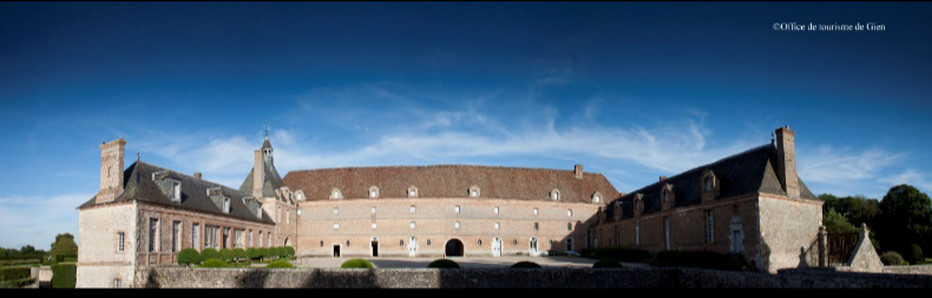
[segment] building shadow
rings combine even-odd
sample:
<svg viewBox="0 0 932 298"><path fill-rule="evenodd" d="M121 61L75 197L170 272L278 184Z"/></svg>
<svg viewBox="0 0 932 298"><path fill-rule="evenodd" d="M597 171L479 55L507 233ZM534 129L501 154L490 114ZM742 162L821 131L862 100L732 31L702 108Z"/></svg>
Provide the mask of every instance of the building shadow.
<svg viewBox="0 0 932 298"><path fill-rule="evenodd" d="M262 288L267 287L266 282L270 274L268 270L264 269L253 269L248 271L244 274L237 278L237 288Z"/></svg>

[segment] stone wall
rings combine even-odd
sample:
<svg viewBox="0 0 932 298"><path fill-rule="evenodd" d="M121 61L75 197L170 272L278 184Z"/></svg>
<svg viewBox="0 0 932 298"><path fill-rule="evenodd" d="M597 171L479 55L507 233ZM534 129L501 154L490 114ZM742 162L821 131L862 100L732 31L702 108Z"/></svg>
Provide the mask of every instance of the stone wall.
<svg viewBox="0 0 932 298"><path fill-rule="evenodd" d="M773 274L678 268L655 268L581 269L557 268L528 269L493 268L443 269L266 269L262 268L244 269L217 269L170 267L159 267L137 272L136 287L171 288L415 288L925 288L932 287L932 275L914 275L835 272L824 270L794 270Z"/></svg>
<svg viewBox="0 0 932 298"><path fill-rule="evenodd" d="M932 265L916 265L912 266L884 266L883 271L884 273L899 274L911 274L932 275Z"/></svg>

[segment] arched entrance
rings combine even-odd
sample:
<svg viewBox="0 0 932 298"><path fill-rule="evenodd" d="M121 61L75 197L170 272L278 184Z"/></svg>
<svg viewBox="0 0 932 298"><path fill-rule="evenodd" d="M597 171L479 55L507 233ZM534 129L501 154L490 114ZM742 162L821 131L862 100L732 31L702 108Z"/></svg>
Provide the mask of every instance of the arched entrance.
<svg viewBox="0 0 932 298"><path fill-rule="evenodd" d="M283 246L291 246L290 239L291 238L286 237L284 241L283 242Z"/></svg>
<svg viewBox="0 0 932 298"><path fill-rule="evenodd" d="M502 242L500 238L498 237L493 238L492 247L493 256L496 257L500 257L502 254Z"/></svg>
<svg viewBox="0 0 932 298"><path fill-rule="evenodd" d="M447 241L445 248L445 255L448 257L462 257L464 254L464 246L462 242L458 239L453 238Z"/></svg>

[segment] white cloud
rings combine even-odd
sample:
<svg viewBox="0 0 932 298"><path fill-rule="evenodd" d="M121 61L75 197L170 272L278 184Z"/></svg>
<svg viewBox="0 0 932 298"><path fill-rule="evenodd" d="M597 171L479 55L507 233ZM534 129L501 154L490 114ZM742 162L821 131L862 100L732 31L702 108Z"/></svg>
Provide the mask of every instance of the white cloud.
<svg viewBox="0 0 932 298"><path fill-rule="evenodd" d="M932 191L932 181L926 179L925 175L917 170L912 168L908 168L903 173L896 175L892 176L888 178L881 179L881 181L888 182L891 187L897 185L904 184L908 184L917 187L920 191L928 193Z"/></svg>
<svg viewBox="0 0 932 298"><path fill-rule="evenodd" d="M826 145L817 147L811 152L803 153L797 149L799 173L805 180L832 184L849 184L875 178L881 170L902 160L906 157L906 153L893 153L880 149L867 149L858 153L846 148L838 148Z"/></svg>
<svg viewBox="0 0 932 298"><path fill-rule="evenodd" d="M6 197L0 197L0 228L0 247L17 248L28 244L40 249L48 250L56 235L67 232L78 238L78 212L75 208L90 199L94 194L70 194L50 197L37 196L23 197L16 196Z"/></svg>

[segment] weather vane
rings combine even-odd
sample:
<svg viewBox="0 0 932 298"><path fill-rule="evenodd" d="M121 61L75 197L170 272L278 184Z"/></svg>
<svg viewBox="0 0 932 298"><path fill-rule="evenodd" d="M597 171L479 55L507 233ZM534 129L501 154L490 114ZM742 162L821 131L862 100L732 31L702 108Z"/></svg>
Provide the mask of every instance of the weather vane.
<svg viewBox="0 0 932 298"><path fill-rule="evenodd" d="M266 117L265 120L265 138L268 139L269 137L269 130L268 121Z"/></svg>

